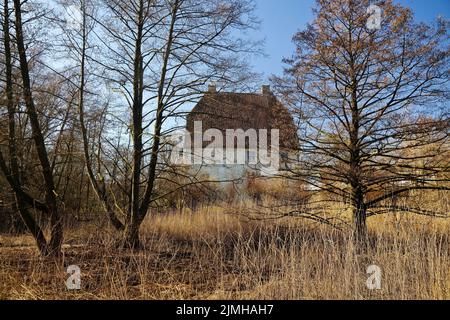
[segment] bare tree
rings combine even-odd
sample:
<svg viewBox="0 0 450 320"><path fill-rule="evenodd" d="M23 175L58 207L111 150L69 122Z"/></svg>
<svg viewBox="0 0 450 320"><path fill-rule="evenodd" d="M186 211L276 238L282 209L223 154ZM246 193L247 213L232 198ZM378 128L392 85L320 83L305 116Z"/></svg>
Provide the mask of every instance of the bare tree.
<svg viewBox="0 0 450 320"><path fill-rule="evenodd" d="M215 80L238 83L251 76L238 54L256 51L254 44L235 37L231 30L248 29L256 23L251 15L253 7L247 0L219 1L201 1L179 0L168 1L140 0L127 1L117 0L106 0L101 2L103 15L96 15L87 9L86 1L79 1L83 15L83 21L80 30L72 38L80 72L76 86L79 91L78 102L86 165L93 187L116 228L123 231L123 245L132 248L139 247L139 228L151 206L162 195L156 190L158 179L165 170L159 154L164 147L163 137L175 130L174 118L182 116L182 108L198 99L206 83ZM106 112L109 118L130 129L131 162L127 149L113 141L115 137L123 142L128 140L107 128L101 138L108 146L99 148L97 174L90 159L92 142L88 138L87 124L85 120L87 96L93 97L85 76L91 73L107 82L106 94L118 93ZM129 203L123 206L117 206L115 194L109 189L113 184L117 185ZM112 168L103 157L108 153L107 149L114 150L115 158L124 160L115 162ZM93 43L102 48L102 54L94 54L89 43ZM96 64L96 71L88 71L86 61ZM124 173L124 181L117 181L117 171ZM106 172L105 176L99 175L100 165ZM95 28L88 21L95 22Z"/></svg>
<svg viewBox="0 0 450 320"><path fill-rule="evenodd" d="M88 54L92 52L93 48L91 44L91 34L94 32L96 11L94 2L89 0L65 0L60 2L63 18L57 19L62 35L59 39L59 46L63 53L62 57L65 58L69 57L72 62L68 67L69 70L75 70L75 72L66 70L62 71L70 85L76 93L75 103L78 105L78 113L84 160L86 167L88 177L94 191L104 208L112 225L119 230L124 230L124 225L116 215L113 204L109 197L105 181L101 177L101 169L99 165L94 165L93 149L89 137L88 126L86 118L86 88L89 76L87 64ZM101 122L105 115L102 113L96 119L97 122ZM98 136L101 139L100 135L103 134L102 129ZM97 146L98 152L101 147Z"/></svg>
<svg viewBox="0 0 450 320"><path fill-rule="evenodd" d="M395 198L415 190L449 190L449 142L448 138L449 120L448 108L449 88L449 63L448 22L441 19L434 25L415 22L410 10L388 0L379 4L383 14L380 29L370 27L368 9L371 1L337 0L317 0L315 19L305 30L297 33L293 39L297 49L292 58L286 60L285 77L273 79L279 89L298 117L300 141L300 161L291 172L291 177L305 181L309 186L310 192L321 194L307 210L323 211L327 203L343 200L350 204L353 212L356 239L363 240L367 234L366 220L368 216L389 212L413 212L421 214L431 214L422 208L396 206Z"/></svg>
<svg viewBox="0 0 450 320"><path fill-rule="evenodd" d="M5 0L3 4L3 37L5 76L5 87L6 97L5 102L8 112L8 145L9 163L0 151L0 168L7 179L16 196L17 207L25 224L36 240L40 252L44 255L60 255L63 237L63 221L59 210L53 170L48 153L43 129L35 102L30 74L30 67L27 55L27 47L24 32L24 27L21 1L13 1L13 10L11 10L9 1ZM44 182L45 198L44 202L39 201L24 190L21 171L20 173L17 142L19 137L16 127L16 115L18 107L18 101L23 101L25 107L27 120L31 129L31 134ZM42 227L38 224L29 209L37 209L44 213L50 220L51 237L47 243ZM21 82L20 87L22 92L16 98L14 87L13 74L14 60L18 61ZM11 35L12 29L9 24L13 20L14 40L17 56L13 56L12 50L13 44Z"/></svg>

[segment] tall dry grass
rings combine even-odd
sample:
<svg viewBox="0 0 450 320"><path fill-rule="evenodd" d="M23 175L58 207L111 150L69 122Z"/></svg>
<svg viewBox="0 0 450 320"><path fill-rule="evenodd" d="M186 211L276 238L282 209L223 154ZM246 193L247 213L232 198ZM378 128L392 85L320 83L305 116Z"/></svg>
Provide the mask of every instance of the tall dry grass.
<svg viewBox="0 0 450 320"><path fill-rule="evenodd" d="M93 226L68 231L63 262L55 264L43 261L37 256L29 239L25 237L0 237L0 299L450 299L450 221L406 215L386 215L372 218L369 225L371 244L363 254L354 247L350 232L342 232L293 218L269 221L252 221L238 215L228 214L233 210L209 206L197 210L150 216L145 222L141 231L146 249L133 253L122 251L115 248L116 235ZM77 264L82 270L82 288L78 291L66 290L66 267ZM369 290L365 284L369 276L366 272L368 265L378 265L382 270L381 290Z"/></svg>

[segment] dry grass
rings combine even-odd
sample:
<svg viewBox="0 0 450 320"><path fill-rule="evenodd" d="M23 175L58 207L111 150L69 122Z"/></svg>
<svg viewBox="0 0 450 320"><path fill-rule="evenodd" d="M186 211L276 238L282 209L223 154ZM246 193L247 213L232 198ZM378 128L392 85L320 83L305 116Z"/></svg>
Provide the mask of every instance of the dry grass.
<svg viewBox="0 0 450 320"><path fill-rule="evenodd" d="M241 217L228 215L219 207L208 207L195 211L149 217L141 229L146 249L135 253L117 251L114 246L116 234L91 227L68 231L63 262L57 264L39 260L29 237L0 237L0 299L450 299L450 221L395 215L375 217L370 223L372 246L363 254L356 252L349 234L337 232L325 227L303 223L295 219L267 222L249 221ZM70 291L65 288L65 281L68 276L65 272L67 265L78 265L82 271L82 290ZM373 264L382 267L382 289L371 291L366 286L366 268Z"/></svg>

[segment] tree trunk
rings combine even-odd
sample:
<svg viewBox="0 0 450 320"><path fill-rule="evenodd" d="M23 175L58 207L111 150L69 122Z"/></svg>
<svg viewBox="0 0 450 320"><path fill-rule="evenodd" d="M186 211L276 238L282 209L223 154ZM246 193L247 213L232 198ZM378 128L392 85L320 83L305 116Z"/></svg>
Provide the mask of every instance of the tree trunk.
<svg viewBox="0 0 450 320"><path fill-rule="evenodd" d="M8 133L9 141L8 145L11 170L8 170L6 162L0 152L0 166L5 175L9 177L8 181L14 191L18 211L25 225L34 238L41 255L46 256L49 252L48 245L42 230L29 211L26 205L27 202L20 187L20 173L16 143L16 133L15 112L12 73L12 58L10 45L9 20L9 9L8 0L4 0L4 22L3 26L4 38L5 73L6 81L6 92L8 116Z"/></svg>
<svg viewBox="0 0 450 320"><path fill-rule="evenodd" d="M14 179L15 174L10 171L7 166L3 155L0 150L0 169L8 178L8 182L14 191L16 199L17 208L22 219L25 225L34 238L41 255L45 256L49 255L50 251L46 240L44 234L42 230L33 217L29 211L25 200L23 195L23 191L18 187L17 183Z"/></svg>
<svg viewBox="0 0 450 320"><path fill-rule="evenodd" d="M148 180L142 203L139 212L142 221L143 221L149 209L150 204L155 185L156 175L156 171L161 141L161 134L163 122L164 104L164 90L169 62L171 52L174 39L174 33L175 23L177 19L177 14L179 7L179 0L176 0L173 6L172 11L171 23L166 47L165 49L161 74L158 86L158 100L156 114L156 119L154 133L154 139L153 143L150 163L149 165Z"/></svg>
<svg viewBox="0 0 450 320"><path fill-rule="evenodd" d="M360 187L358 187L352 192L353 213L354 225L355 223L354 236L355 242L359 248L360 247L364 246L367 241L367 226L366 222L367 216L367 210L363 198L363 193Z"/></svg>
<svg viewBox="0 0 450 320"><path fill-rule="evenodd" d="M139 236L139 229L148 212L155 185L157 164L159 156L164 107L163 97L168 65L172 48L174 31L177 14L179 7L179 1L176 0L172 9L171 23L166 46L163 58L163 63L158 88L158 100L156 114L156 119L154 133L154 138L150 162L148 172L148 181L141 204L139 204L139 195L135 189L140 190L140 178L142 150L142 136L136 136L136 132L142 133L142 97L143 73L141 51L141 42L136 42L137 51L135 65L135 95L135 101L140 102L133 110L134 138L135 164L134 162L133 170L139 169L139 172L134 171L133 180L133 203L130 222L126 229L124 239L124 243L127 247L135 249L140 247ZM138 183L136 183L136 179L139 179Z"/></svg>
<svg viewBox="0 0 450 320"><path fill-rule="evenodd" d="M133 221L132 223L128 224L124 232L123 240L121 245L123 249L129 249L133 250L140 249L142 246L139 237L139 231L140 225L141 223L137 221Z"/></svg>
<svg viewBox="0 0 450 320"><path fill-rule="evenodd" d="M87 18L86 8L86 4L83 0L82 5L82 28L81 61L80 72L79 95L78 112L79 110L79 119L82 136L83 148L83 154L85 162L85 167L87 171L90 182L97 197L100 201L103 207L106 212L110 222L115 229L119 231L125 230L123 224L116 215L113 207L111 204L106 188L101 186L101 185L95 176L89 152L89 147L88 134L84 116L85 87L86 69L86 55L88 40L86 16ZM88 187L88 200L89 198L89 185Z"/></svg>
<svg viewBox="0 0 450 320"><path fill-rule="evenodd" d="M21 8L22 5L20 0L14 0L16 38L17 44L17 48L19 55L20 69L22 77L23 91L23 95L32 131L33 138L38 156L41 166L45 185L46 201L50 218L51 234L51 239L49 245L50 254L55 255L60 255L63 241L63 224L62 217L58 210L55 186L54 184L53 173L46 148L45 143L34 102L33 98L26 50L24 41Z"/></svg>
<svg viewBox="0 0 450 320"><path fill-rule="evenodd" d="M351 123L347 123L350 127L349 133L350 139L350 183L352 190L351 194L353 209L353 216L355 225L354 234L355 243L358 249L364 248L365 246L367 234L366 217L366 207L364 201L364 191L362 179L361 152L362 154L360 132L361 126L361 109L358 104L358 81L356 75L355 58L352 51L350 57L350 73L352 86L351 87ZM352 37L350 32L350 42L352 42Z"/></svg>
<svg viewBox="0 0 450 320"><path fill-rule="evenodd" d="M22 219L25 225L29 231L33 236L41 256L46 256L50 255L52 251L49 246L47 242L44 234L42 230L26 207L23 200L20 196L16 194L16 200L19 212Z"/></svg>

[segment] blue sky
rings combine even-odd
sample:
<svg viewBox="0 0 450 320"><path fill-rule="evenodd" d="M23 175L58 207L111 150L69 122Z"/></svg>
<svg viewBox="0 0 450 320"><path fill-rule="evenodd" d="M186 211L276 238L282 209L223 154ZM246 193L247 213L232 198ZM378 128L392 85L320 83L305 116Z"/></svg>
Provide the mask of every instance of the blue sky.
<svg viewBox="0 0 450 320"><path fill-rule="evenodd" d="M273 74L281 74L282 70L282 58L289 56L293 53L292 37L297 30L303 29L308 22L313 18L311 10L315 2L314 0L257 0L257 15L261 21L261 29L257 32L256 36L266 40L265 51L268 57L255 59L253 62L256 72L263 72L266 78ZM429 21L435 19L439 14L448 19L450 18L450 0L397 0L397 3L411 7L418 21Z"/></svg>

